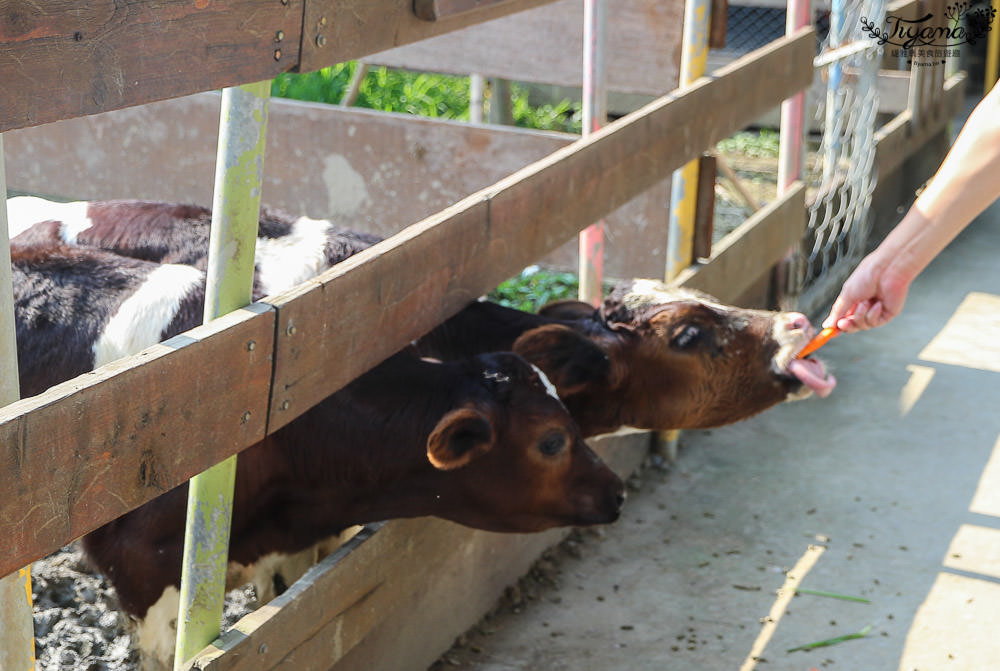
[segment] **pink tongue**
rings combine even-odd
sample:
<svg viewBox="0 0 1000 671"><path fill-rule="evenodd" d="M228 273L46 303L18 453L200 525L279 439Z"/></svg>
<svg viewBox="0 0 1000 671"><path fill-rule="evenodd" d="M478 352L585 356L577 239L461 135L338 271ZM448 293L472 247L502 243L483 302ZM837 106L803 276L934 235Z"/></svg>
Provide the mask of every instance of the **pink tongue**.
<svg viewBox="0 0 1000 671"><path fill-rule="evenodd" d="M812 359L795 359L788 365L788 371L820 397L825 397L830 394L836 384L835 378L831 375L826 374L821 363Z"/></svg>

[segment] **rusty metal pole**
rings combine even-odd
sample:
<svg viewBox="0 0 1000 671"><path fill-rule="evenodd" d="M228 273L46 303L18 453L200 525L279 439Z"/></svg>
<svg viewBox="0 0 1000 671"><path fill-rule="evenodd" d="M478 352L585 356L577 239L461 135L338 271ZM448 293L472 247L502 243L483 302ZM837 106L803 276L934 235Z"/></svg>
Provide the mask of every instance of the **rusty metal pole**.
<svg viewBox="0 0 1000 671"><path fill-rule="evenodd" d="M252 298L255 246L259 216L266 130L269 105L270 83L266 81L223 90L222 104L208 264L204 322L249 304ZM219 635L223 607L236 463L235 455L191 479L189 490L174 669L179 670L185 662Z"/></svg>
<svg viewBox="0 0 1000 671"><path fill-rule="evenodd" d="M598 130L606 123L606 104L607 98L606 75L606 25L607 5L606 0L585 0L583 75L583 136L585 137ZM579 299L598 306L603 296L604 221L602 220L587 227L579 236Z"/></svg>
<svg viewBox="0 0 1000 671"><path fill-rule="evenodd" d="M30 567L26 567L0 579L0 671L29 671L35 668L35 658ZM14 320L12 276L6 205L7 200L2 135L0 135L0 408L19 399L18 368Z"/></svg>
<svg viewBox="0 0 1000 671"><path fill-rule="evenodd" d="M779 153L777 193L779 197L785 194L793 183L802 178L804 162L805 118L805 92L803 91L782 102L779 133ZM798 287L793 285L796 270L797 248L791 248L778 265L774 277L777 290L777 301L782 309L789 310L796 308ZM788 0L786 15L786 35L791 35L811 23L811 0Z"/></svg>

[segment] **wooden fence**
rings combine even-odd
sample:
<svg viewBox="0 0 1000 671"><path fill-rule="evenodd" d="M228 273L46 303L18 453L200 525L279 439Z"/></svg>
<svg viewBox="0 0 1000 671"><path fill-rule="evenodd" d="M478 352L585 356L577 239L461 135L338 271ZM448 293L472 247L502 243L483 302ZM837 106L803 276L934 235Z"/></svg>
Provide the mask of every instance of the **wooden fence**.
<svg viewBox="0 0 1000 671"><path fill-rule="evenodd" d="M421 220L309 282L0 410L0 536L6 539L0 574L7 574L156 496L276 430L509 276L664 179L677 168L812 82L815 33L809 28L774 43L579 140ZM263 78L294 68L310 69L416 40L543 2L506 0L430 23L414 19L409 0L356 0L336 3L243 0L196 10L184 2L140 3L103 14L96 8L78 15L60 3L31 31L0 34L0 78L17 94L0 97L0 130L9 130ZM376 533L366 532L313 569L284 596L249 616L192 663L198 668L417 668L432 661L558 533L511 537L472 531L435 519L389 522ZM802 236L805 193L799 183L722 242L711 260L686 272L682 282L734 301ZM634 467L639 453L611 444L600 450L621 472ZM894 144L926 132L903 119L883 140ZM935 105L947 112L962 89L954 82ZM188 38L193 40L189 53L176 54Z"/></svg>

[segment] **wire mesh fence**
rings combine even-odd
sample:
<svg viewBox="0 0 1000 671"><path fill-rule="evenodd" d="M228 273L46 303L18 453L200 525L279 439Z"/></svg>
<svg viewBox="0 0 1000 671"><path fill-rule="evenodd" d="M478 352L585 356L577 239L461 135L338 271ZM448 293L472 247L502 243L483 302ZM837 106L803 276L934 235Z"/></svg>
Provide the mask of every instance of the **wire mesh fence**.
<svg viewBox="0 0 1000 671"><path fill-rule="evenodd" d="M874 134L877 127L878 93L877 79L881 56L878 43L863 33L863 19L883 24L887 0L835 0L814 5L813 24L817 31L817 61L825 63L817 69L817 81L807 93L809 97L807 127L814 129L807 143L804 180L807 184L808 226L801 245L792 258L785 285L779 290L787 307L795 307L810 314L828 302L863 255L869 231L869 211L875 183L875 151ZM719 51L720 56L733 58L760 47L785 34L785 11L784 7L728 5L726 47ZM763 179L745 164L752 162L739 151L728 159L736 163L739 173L753 185ZM764 201L773 198L774 176L769 175L767 194L760 194ZM737 219L743 209L738 203L731 206ZM726 215L725 198L718 214ZM720 233L730 229L717 223Z"/></svg>
<svg viewBox="0 0 1000 671"><path fill-rule="evenodd" d="M878 44L863 34L862 17L882 24L886 10L886 0L844 0L833 3L829 32L821 47L821 59L832 61L820 70L825 87L815 106L817 119L821 121L822 132L811 161L807 161L804 178L808 186L808 225L791 278L790 294L797 297L798 308L808 314L815 311L831 299L864 253L870 227L869 214L875 182L875 149L874 134L877 127L878 95L877 79L881 56ZM843 49L843 57L823 59L823 54L835 54L838 49Z"/></svg>

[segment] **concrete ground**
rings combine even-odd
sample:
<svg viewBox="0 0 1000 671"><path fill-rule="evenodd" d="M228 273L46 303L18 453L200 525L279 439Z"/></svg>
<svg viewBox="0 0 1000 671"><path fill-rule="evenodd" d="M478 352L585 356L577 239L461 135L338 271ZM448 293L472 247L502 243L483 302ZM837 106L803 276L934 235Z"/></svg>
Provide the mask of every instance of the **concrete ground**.
<svg viewBox="0 0 1000 671"><path fill-rule="evenodd" d="M838 338L822 353L838 373L839 385L830 398L783 405L751 420L725 428L684 434L678 463L667 473L647 469L621 520L598 535L584 534L550 555L521 588L510 592L501 612L473 629L435 667L483 670L807 671L814 669L929 671L977 671L1000 668L1000 207L995 205L951 245L913 285L905 312L886 328ZM789 651L795 647L865 630L864 637L806 651ZM867 603L790 592L795 587L867 598Z"/></svg>

